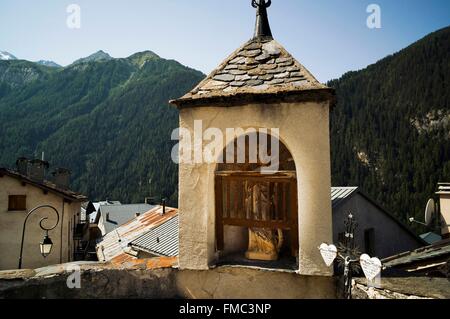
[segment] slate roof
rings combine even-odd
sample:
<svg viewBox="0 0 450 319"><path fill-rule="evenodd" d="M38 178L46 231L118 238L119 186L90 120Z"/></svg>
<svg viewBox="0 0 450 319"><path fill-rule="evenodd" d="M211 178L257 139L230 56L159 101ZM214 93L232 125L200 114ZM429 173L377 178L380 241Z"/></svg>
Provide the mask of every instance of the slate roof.
<svg viewBox="0 0 450 319"><path fill-rule="evenodd" d="M407 252L387 258L382 261L384 266L388 267L394 267L420 263L420 264L429 263L430 267L434 266L434 262L440 261L444 263L447 261L450 256L450 240L445 240L435 244L417 249L413 251Z"/></svg>
<svg viewBox="0 0 450 319"><path fill-rule="evenodd" d="M146 233L151 229L160 225L178 214L178 210L174 208L166 207L166 213L162 216L162 206L157 206L133 219L118 227L113 231L107 234L97 243L96 250L99 261L110 261L116 263L122 263L136 259L136 255L128 245L132 241Z"/></svg>
<svg viewBox="0 0 450 319"><path fill-rule="evenodd" d="M147 212L155 207L154 205L144 204L116 204L112 205L108 204L106 205L100 205L99 209L100 213L100 217L103 221L103 225L105 226L105 232L106 234L112 231L118 227L135 218L137 213L140 214Z"/></svg>
<svg viewBox="0 0 450 319"><path fill-rule="evenodd" d="M174 217L160 225L152 229L140 237L132 241L129 246L136 250L141 250L155 255L171 257L178 256L178 228L179 226L178 215L174 216Z"/></svg>
<svg viewBox="0 0 450 319"><path fill-rule="evenodd" d="M205 99L211 100L215 97L224 97L244 95L275 94L279 96L283 93L301 92L323 90L334 94L333 90L322 84L302 65L295 59L276 41L272 39L262 38L254 38L246 43L232 54L216 69L205 79L201 82L191 91L179 99L170 102L180 107L187 102Z"/></svg>
<svg viewBox="0 0 450 319"><path fill-rule="evenodd" d="M4 175L12 177L17 179L24 183L37 187L45 191L47 191L64 198L76 202L84 202L88 200L87 196L69 189L64 189L57 186L56 184L46 180L39 181L31 178L29 176L23 175L13 170L5 168L0 168L0 177L4 176Z"/></svg>

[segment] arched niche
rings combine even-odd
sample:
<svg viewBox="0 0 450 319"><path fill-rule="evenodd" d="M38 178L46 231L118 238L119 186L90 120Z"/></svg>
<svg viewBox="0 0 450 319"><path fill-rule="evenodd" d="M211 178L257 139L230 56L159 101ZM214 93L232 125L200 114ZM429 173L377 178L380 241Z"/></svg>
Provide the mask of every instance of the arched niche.
<svg viewBox="0 0 450 319"><path fill-rule="evenodd" d="M263 133L249 133L236 138L224 148L221 161L217 166L215 174L215 202L216 248L222 261L230 260L247 262L270 261L272 265L277 262L284 265L288 259L295 269L295 258L298 254L298 215L296 166L292 155L284 143L274 136ZM270 251L276 251L271 255Z"/></svg>

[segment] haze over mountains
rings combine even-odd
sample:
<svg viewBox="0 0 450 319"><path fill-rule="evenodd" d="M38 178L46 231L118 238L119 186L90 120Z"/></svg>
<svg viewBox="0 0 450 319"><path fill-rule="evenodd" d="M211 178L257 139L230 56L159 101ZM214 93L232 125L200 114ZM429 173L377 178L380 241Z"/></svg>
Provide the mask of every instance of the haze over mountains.
<svg viewBox="0 0 450 319"><path fill-rule="evenodd" d="M177 197L177 168L170 158L171 149L175 142L170 139L172 130L178 126L177 110L168 105L168 100L179 97L203 79L204 74L173 61L164 59L149 51L138 53L123 59L114 59L102 50L65 67L50 67L44 64L12 59L0 61L0 120L3 124L0 128L0 166L13 166L17 157L39 155L43 150L51 164L71 168L73 172L72 187L96 199L120 200L124 202L142 202L146 196L166 196L175 206ZM358 72L350 72L328 84L337 89L338 103L331 116L332 162L333 184L337 186L358 185L403 220L412 215L420 219L427 198L433 195L437 181L450 181L450 28L445 28L430 35L398 53L388 57Z"/></svg>

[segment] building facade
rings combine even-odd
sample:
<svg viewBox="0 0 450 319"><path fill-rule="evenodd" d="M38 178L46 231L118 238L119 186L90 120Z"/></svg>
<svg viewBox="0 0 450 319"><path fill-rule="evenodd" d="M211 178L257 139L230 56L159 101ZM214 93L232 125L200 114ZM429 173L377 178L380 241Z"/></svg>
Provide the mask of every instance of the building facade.
<svg viewBox="0 0 450 319"><path fill-rule="evenodd" d="M405 225L362 192L358 187L332 187L332 194L333 226L333 242L337 243L343 240L343 236L345 232L344 220L350 212L354 215L358 224L355 234L355 243L361 253L366 253L373 257L384 258L417 249L426 245L426 242L416 235Z"/></svg>
<svg viewBox="0 0 450 319"><path fill-rule="evenodd" d="M74 244L73 234L75 226L79 223L81 207L81 203L87 200L85 196L60 187L37 176L32 176L14 171L0 168L0 269L2 270L18 268L23 226L26 216L33 208L43 205L53 206L59 212L59 220L56 228L48 232L53 244L52 252L45 259L40 252L40 244L45 234L39 226L41 219L47 217L43 223L44 227L52 227L57 221L56 213L48 209L37 210L27 221L24 242L22 264L22 268L32 269L54 264L65 263L73 260Z"/></svg>

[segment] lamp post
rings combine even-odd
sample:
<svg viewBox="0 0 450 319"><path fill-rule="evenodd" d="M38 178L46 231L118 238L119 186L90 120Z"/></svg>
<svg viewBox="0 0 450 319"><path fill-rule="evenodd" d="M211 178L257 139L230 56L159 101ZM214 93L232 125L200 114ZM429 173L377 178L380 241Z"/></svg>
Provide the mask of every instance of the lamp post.
<svg viewBox="0 0 450 319"><path fill-rule="evenodd" d="M48 232L56 228L59 222L59 214L56 208L52 206L48 205L42 205L32 209L27 215L24 221L22 234L21 247L20 252L18 269L21 269L22 265L22 261L24 241L26 228L26 224L29 217L35 212L40 209L48 208L54 211L57 217L55 225L52 227L48 228L43 225L43 222L49 218L47 217L42 218L39 223L40 228L45 231L45 235L40 245L40 250L43 257L46 258L51 252L53 245L52 241L48 234Z"/></svg>

